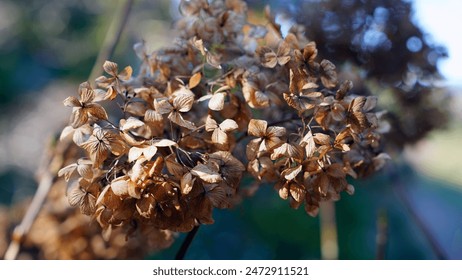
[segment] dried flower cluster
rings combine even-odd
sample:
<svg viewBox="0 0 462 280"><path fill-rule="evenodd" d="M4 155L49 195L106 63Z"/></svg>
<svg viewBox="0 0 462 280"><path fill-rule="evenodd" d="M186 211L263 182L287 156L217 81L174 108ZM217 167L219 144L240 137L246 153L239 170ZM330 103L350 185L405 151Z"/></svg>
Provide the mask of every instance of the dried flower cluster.
<svg viewBox="0 0 462 280"><path fill-rule="evenodd" d="M237 194L242 177L249 173L256 181L273 182L281 198L289 200L292 207L304 206L308 214L316 216L321 201L338 200L342 191L353 193L353 187L347 183L347 175L355 178L369 175L382 167L388 156L380 152L379 117L373 110L377 101L375 97L354 96L351 81L338 82L334 64L327 60L319 60L315 43L307 40L296 25L284 37L268 8L265 12L269 22L265 27L247 22L246 5L242 0L213 1L191 0L181 2L180 7L183 17L177 24L181 34L173 47L149 53L141 42L134 49L143 62L136 77L129 65L120 71L116 63L108 61L102 65L107 75L97 78L94 88L87 82L80 84L79 97L68 97L63 103L72 108L70 125L64 129L61 138L71 138L84 152L84 156L59 171L69 183L68 198L71 205L79 207L82 213L94 217L109 239L113 228L125 227L130 235L147 228L153 231L189 231L197 224L213 224L212 209L231 207ZM105 108L113 108L110 115Z"/></svg>

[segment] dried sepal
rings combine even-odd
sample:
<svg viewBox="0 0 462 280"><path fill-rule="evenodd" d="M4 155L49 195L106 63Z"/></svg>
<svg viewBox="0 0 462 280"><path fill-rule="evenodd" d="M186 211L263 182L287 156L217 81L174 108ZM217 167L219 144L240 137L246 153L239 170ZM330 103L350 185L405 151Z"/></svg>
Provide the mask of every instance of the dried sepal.
<svg viewBox="0 0 462 280"><path fill-rule="evenodd" d="M200 83L201 79L202 76L200 72L198 72L193 75L192 75L190 79L189 78L188 88L191 89L195 88Z"/></svg>
<svg viewBox="0 0 462 280"><path fill-rule="evenodd" d="M64 105L69 107L73 107L73 109L70 120L70 123L73 128L77 128L85 124L89 121L91 117L97 120L107 120L108 118L107 114L105 110L100 104L94 103L95 93L94 91L86 81L85 83L81 84L79 88L79 99L72 96L67 98L63 101Z"/></svg>

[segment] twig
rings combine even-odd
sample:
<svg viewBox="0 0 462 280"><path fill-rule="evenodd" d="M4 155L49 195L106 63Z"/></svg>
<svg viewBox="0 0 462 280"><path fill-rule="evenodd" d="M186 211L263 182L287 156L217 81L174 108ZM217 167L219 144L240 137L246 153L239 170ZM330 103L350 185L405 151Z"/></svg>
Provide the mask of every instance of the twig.
<svg viewBox="0 0 462 280"><path fill-rule="evenodd" d="M39 170L38 174L39 178L39 185L30 205L27 210L20 224L14 229L10 243L3 259L10 260L16 259L20 251L22 242L27 235L37 217L45 202L50 189L56 177L58 169L56 167L56 161L59 161L59 152L54 154L43 166L48 166L42 170ZM101 48L90 75L89 80L93 80L98 76L102 74L102 64L113 55L115 49L128 18L133 2L133 0L125 0L118 8L117 16L114 19L108 32L103 45Z"/></svg>
<svg viewBox="0 0 462 280"><path fill-rule="evenodd" d="M14 229L12 236L12 240L4 256L5 260L11 260L16 259L21 247L22 242L24 238L29 231L39 212L46 198L53 180L51 173L47 172L40 181L38 188L28 209L23 219L19 225Z"/></svg>
<svg viewBox="0 0 462 280"><path fill-rule="evenodd" d="M125 0L121 5L120 3L118 10L114 19L112 22L99 53L97 57L93 68L89 77L89 80L92 81L96 78L101 75L102 71L101 65L112 56L119 41L127 21L133 4L133 0Z"/></svg>
<svg viewBox="0 0 462 280"><path fill-rule="evenodd" d="M197 225L188 233L182 244L175 257L176 260L183 260L194 238L195 237L200 226L201 225Z"/></svg>
<svg viewBox="0 0 462 280"><path fill-rule="evenodd" d="M333 201L329 201L321 203L320 208L320 224L321 246L321 259L329 259L333 260L338 259L338 250L337 229L335 211L335 206Z"/></svg>
<svg viewBox="0 0 462 280"><path fill-rule="evenodd" d="M410 214L411 218L427 239L433 251L438 259L442 260L446 260L447 258L442 247L440 245L434 236L420 217L412 205L405 192L402 185L399 181L399 179L395 179L395 184L393 184L393 188L397 196L400 198L409 214Z"/></svg>

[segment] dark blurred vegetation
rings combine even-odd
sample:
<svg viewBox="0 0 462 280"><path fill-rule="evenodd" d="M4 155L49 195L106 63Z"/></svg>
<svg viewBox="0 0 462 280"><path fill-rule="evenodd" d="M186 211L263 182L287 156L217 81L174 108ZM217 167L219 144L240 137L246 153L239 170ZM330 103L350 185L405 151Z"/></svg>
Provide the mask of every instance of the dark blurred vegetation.
<svg viewBox="0 0 462 280"><path fill-rule="evenodd" d="M332 0L326 1L304 0L295 0L282 8L291 20L304 26L307 37L316 42L321 56L329 59L343 71L347 79L353 79L356 92L362 95L378 95L382 107L388 111L386 118L390 123L391 129L386 142L389 147L401 148L406 144L413 143L421 139L434 129L443 127L448 120L447 95L443 89L436 88L436 82L441 79L436 63L447 56L445 48L432 41L431 36L420 29L415 20L412 2L403 0L372 0L368 1L356 0Z"/></svg>
<svg viewBox="0 0 462 280"><path fill-rule="evenodd" d="M286 1L269 1L273 12L285 12L279 18L302 24L309 39L316 42L321 56L333 61L337 65L340 76L354 81L356 93L379 95L380 105L391 113L387 116L392 129L388 139L394 149L401 150L404 145L421 139L430 131L443 125L448 120L444 89L435 88L434 82L440 78L436 67L437 61L446 55L444 48L434 43L413 21L412 2L388 0L331 0L327 1L293 0L288 6ZM10 117L6 115L19 102L40 91L47 85L61 79L69 80L77 84L87 79L115 9L115 1L75 0L0 0L0 118L3 123ZM419 175L404 163L397 163L392 177L389 172L362 182L352 182L356 187L355 195L342 198L336 205L340 259L375 259L377 251L376 242L378 216L385 215L388 220L388 238L385 257L389 259L433 259L437 257L428 239L414 220L408 208L396 193L395 188L399 181L419 214L430 218L425 220L431 232L443 248L447 258L462 258L462 237L459 213L462 194L444 183L430 180ZM215 216L215 225L201 227L187 255L187 259L320 259L319 219L310 218L301 210L296 211L289 208L269 186L265 186L252 198L248 199L231 211L218 211ZM171 21L177 11L167 0L157 1L136 1L131 17L113 58L120 65L130 64L136 67L137 60L132 50L132 44L150 35L149 49L153 50L159 47L150 43L172 42L174 36L169 33ZM0 204L7 205L13 202L13 193L23 189L29 196L34 186L33 179L19 170L8 170L0 173ZM180 237L169 250L149 256L156 259L172 259L184 236ZM437 210L446 204L458 205L439 215ZM261 9L263 1L249 1L249 6ZM434 198L426 204L422 204L422 196Z"/></svg>

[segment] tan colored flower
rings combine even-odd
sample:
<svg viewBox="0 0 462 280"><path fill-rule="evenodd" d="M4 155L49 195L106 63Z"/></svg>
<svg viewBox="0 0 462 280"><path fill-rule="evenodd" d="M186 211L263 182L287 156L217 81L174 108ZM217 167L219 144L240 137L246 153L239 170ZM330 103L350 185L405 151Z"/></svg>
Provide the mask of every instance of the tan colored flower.
<svg viewBox="0 0 462 280"><path fill-rule="evenodd" d="M282 66L289 62L291 58L290 53L291 50L289 44L281 40L276 53L270 48L265 46L261 46L257 48L256 53L259 57L261 62L264 67L273 68L278 64Z"/></svg>
<svg viewBox="0 0 462 280"><path fill-rule="evenodd" d="M103 107L98 104L93 102L95 98L95 92L90 86L88 82L80 84L79 91L79 99L72 96L69 97L64 100L64 105L69 107L73 107L70 122L73 128L77 128L85 124L89 121L89 117L92 117L96 120L107 120L108 118L107 114Z"/></svg>
<svg viewBox="0 0 462 280"><path fill-rule="evenodd" d="M194 101L194 94L188 89L183 87L174 93L174 96L170 100L166 99L156 99L154 102L154 106L157 113L162 114L169 114L168 117L169 120L178 125L190 129L195 129L195 125L191 122L184 119L181 113L185 113L190 111Z"/></svg>
<svg viewBox="0 0 462 280"><path fill-rule="evenodd" d="M225 120L219 124L209 115L208 115L205 126L206 131L211 132L212 132L212 134L211 139L213 143L218 145L221 147L227 147L229 143L228 137L228 133L237 129L238 127L237 123L233 120L231 119L227 119Z"/></svg>
<svg viewBox="0 0 462 280"><path fill-rule="evenodd" d="M248 135L258 137L257 139L253 139L247 146L247 156L249 160L254 159L258 153L263 152L269 151L282 142L281 137L285 136L286 132L285 128L277 126L272 126L268 127L268 123L263 120L252 119L249 123L248 130Z"/></svg>
<svg viewBox="0 0 462 280"><path fill-rule="evenodd" d="M110 75L110 77L101 76L96 79L96 83L100 86L106 88L113 86L117 92L122 93L122 87L121 83L124 81L128 81L131 78L133 71L130 65L126 67L119 73L118 66L115 62L107 61L103 64L103 68L106 73Z"/></svg>
<svg viewBox="0 0 462 280"><path fill-rule="evenodd" d="M93 133L87 141L82 144L82 147L88 152L93 163L93 167L99 167L106 160L110 153L111 153L117 156L123 154L126 149L126 146L119 134L110 130L102 128L98 126L94 128Z"/></svg>
<svg viewBox="0 0 462 280"><path fill-rule="evenodd" d="M96 200L99 194L100 190L99 184L95 183L91 183L86 180L81 178L75 186L71 188L68 194L68 198L70 206L79 206L81 212L87 215L91 215L95 212Z"/></svg>
<svg viewBox="0 0 462 280"><path fill-rule="evenodd" d="M92 161L85 159L80 158L77 162L64 167L58 171L58 176L60 177L64 175L65 180L68 181L74 172L77 171L80 176L89 181L91 181L93 177L93 171L91 165L92 165Z"/></svg>

